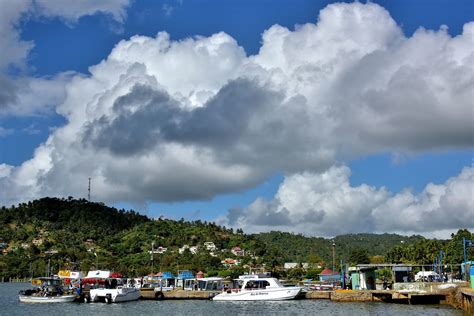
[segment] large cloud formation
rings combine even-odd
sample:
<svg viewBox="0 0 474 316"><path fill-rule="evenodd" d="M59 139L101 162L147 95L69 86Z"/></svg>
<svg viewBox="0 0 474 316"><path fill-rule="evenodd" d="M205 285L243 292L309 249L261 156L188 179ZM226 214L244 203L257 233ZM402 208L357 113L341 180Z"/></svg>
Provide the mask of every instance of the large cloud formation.
<svg viewBox="0 0 474 316"><path fill-rule="evenodd" d="M67 124L53 132L45 143L38 147L33 158L17 167L2 165L0 199L3 203L47 195L84 195L88 177L92 177L94 198L106 201L176 201L211 198L218 194L251 188L278 170L290 174L310 172L316 174L326 171L337 161L347 161L357 156L389 151L416 152L449 148L468 148L474 145L472 100L474 96L474 22L465 24L462 35L451 37L444 26L438 31L420 29L407 39L385 9L375 4L331 4L321 11L317 23L298 26L293 31L276 24L264 32L260 52L249 57L233 38L224 33L173 41L165 31L155 37L137 36L119 42L106 59L89 69L91 76L74 75L66 86L65 100L55 109L67 119ZM270 219L277 224L286 220L292 209L280 209L277 202L260 203L276 216ZM318 222L321 218L330 218L326 209L317 207L313 213L306 213L299 220ZM371 207L386 199L387 192L362 187L357 189L375 194Z"/></svg>
<svg viewBox="0 0 474 316"><path fill-rule="evenodd" d="M384 187L377 188L363 184L357 187L351 186L349 181L350 171L346 166L334 166L321 174L306 172L286 177L272 200L258 199L245 208L235 208L228 211L227 215L217 219L220 224L233 227L244 227L251 232L277 230L306 233L321 236L332 236L349 232L368 232L431 233L441 230L455 230L461 227L474 228L474 167L465 167L459 175L449 179L443 184L428 184L421 193L415 194L408 189L394 195Z"/></svg>
<svg viewBox="0 0 474 316"><path fill-rule="evenodd" d="M110 15L116 22L123 22L126 15L125 9L129 4L129 0L112 0L100 1L88 0L84 1L66 0L0 0L0 101L0 115L29 115L53 111L55 105L64 100L65 92L65 87L73 73L68 72L51 77L33 77L29 75L27 59L34 46L34 42L21 40L19 26L23 21L40 17L58 18L69 24L77 22L80 17L100 13ZM10 73L17 73L15 76Z"/></svg>

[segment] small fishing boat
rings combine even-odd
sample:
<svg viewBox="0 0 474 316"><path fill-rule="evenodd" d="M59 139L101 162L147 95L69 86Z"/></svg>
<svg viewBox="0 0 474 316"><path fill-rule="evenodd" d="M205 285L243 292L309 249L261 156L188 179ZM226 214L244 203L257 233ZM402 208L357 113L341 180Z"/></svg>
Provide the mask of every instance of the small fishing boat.
<svg viewBox="0 0 474 316"><path fill-rule="evenodd" d="M58 303L71 302L76 299L76 295L72 289L65 289L62 281L60 278L48 277L40 277L42 278L33 279L32 281L33 289L23 290L19 292L19 298L20 302L27 303Z"/></svg>
<svg viewBox="0 0 474 316"><path fill-rule="evenodd" d="M227 289L213 298L214 301L269 301L288 300L295 299L300 293L303 287L285 287L275 278L266 277L262 278L255 276L244 276L234 281L242 283L240 287L232 289Z"/></svg>
<svg viewBox="0 0 474 316"><path fill-rule="evenodd" d="M76 299L76 295L74 294L67 295L53 296L46 296L34 295L20 294L19 297L20 302L25 303L59 303L72 302Z"/></svg>

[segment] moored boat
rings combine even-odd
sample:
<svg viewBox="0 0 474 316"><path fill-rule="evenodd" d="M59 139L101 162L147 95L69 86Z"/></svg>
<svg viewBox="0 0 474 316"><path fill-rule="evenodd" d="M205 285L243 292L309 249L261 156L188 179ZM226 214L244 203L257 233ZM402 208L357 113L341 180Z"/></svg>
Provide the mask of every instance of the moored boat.
<svg viewBox="0 0 474 316"><path fill-rule="evenodd" d="M24 295L20 294L19 297L20 302L25 303L59 303L72 302L76 299L76 295L74 294L55 296L50 296L28 295Z"/></svg>
<svg viewBox="0 0 474 316"><path fill-rule="evenodd" d="M59 303L70 302L74 301L77 297L73 289L65 289L64 285L61 279L52 277L40 277L42 278L33 279L32 281L33 289L23 290L19 292L19 298L20 302L27 303Z"/></svg>
<svg viewBox="0 0 474 316"><path fill-rule="evenodd" d="M87 276L83 281L83 284L92 285L89 291L84 298L84 302L97 302L114 303L132 301L138 300L140 297L140 291L138 288L126 286L126 282L124 282L121 275L112 273L109 271L90 271Z"/></svg>
<svg viewBox="0 0 474 316"><path fill-rule="evenodd" d="M269 301L288 300L295 299L300 293L302 289L301 287L285 287L275 278L271 278L267 277L261 278L257 276L246 276L234 281L242 282L241 287L231 289L227 289L213 298L214 301L258 301L262 300Z"/></svg>

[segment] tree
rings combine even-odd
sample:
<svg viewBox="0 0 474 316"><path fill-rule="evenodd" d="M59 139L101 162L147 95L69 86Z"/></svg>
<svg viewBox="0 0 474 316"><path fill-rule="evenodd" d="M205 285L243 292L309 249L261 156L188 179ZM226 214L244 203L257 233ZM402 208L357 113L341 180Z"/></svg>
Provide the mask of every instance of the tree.
<svg viewBox="0 0 474 316"><path fill-rule="evenodd" d="M370 263L370 260L368 256L366 251L361 249L356 249L358 250L353 250L350 254L348 260L351 265L362 264L366 264Z"/></svg>
<svg viewBox="0 0 474 316"><path fill-rule="evenodd" d="M305 276L306 272L303 268L298 266L298 267L293 268L288 270L287 273L287 275L290 279L295 280L301 280L302 277Z"/></svg>
<svg viewBox="0 0 474 316"><path fill-rule="evenodd" d="M384 256L378 255L374 256L369 257L370 263L373 264L380 264L385 263L385 259Z"/></svg>

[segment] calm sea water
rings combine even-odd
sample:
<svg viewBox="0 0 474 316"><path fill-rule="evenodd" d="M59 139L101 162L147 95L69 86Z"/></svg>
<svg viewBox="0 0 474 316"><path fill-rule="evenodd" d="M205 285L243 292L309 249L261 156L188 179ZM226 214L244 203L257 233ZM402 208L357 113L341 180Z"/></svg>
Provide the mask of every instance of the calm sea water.
<svg viewBox="0 0 474 316"><path fill-rule="evenodd" d="M28 288L30 284L6 283L0 283L0 315L109 315L179 315L352 315L464 315L461 311L444 306L415 306L379 303L335 303L328 300L304 300L277 302L216 302L203 300L161 301L140 301L108 305L101 303L90 304L72 303L37 304L19 303L17 294L19 290Z"/></svg>

